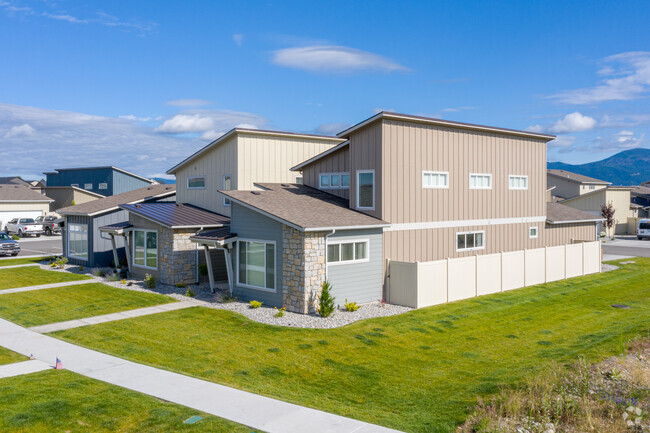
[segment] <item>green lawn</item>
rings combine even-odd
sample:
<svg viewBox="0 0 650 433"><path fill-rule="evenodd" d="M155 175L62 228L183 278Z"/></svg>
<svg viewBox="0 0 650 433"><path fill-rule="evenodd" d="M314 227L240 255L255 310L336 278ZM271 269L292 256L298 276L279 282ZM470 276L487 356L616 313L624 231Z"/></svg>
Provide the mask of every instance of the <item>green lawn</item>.
<svg viewBox="0 0 650 433"><path fill-rule="evenodd" d="M591 360L613 354L622 349L625 340L638 334L647 335L650 325L650 259L634 259L635 263L614 271L413 311L403 315L369 320L332 330L293 329L259 324L231 312L200 307L58 332L56 337L122 357L299 404L411 432L450 432L464 419L477 397L494 393L502 386L517 386L528 376L539 374L553 361L570 362L582 355ZM615 309L610 306L616 303L629 304L631 309Z"/></svg>
<svg viewBox="0 0 650 433"><path fill-rule="evenodd" d="M5 348L0 346L0 365L13 363L28 360L28 358L24 356L9 350Z"/></svg>
<svg viewBox="0 0 650 433"><path fill-rule="evenodd" d="M0 267L27 264L39 264L43 261L48 261L53 257L35 257L31 258L26 258L6 259L0 260Z"/></svg>
<svg viewBox="0 0 650 433"><path fill-rule="evenodd" d="M177 301L167 296L127 290L116 288L100 283L92 283L79 285L0 295L0 317L26 327L34 326L71 320L163 304Z"/></svg>
<svg viewBox="0 0 650 433"><path fill-rule="evenodd" d="M0 407L0 432L25 433L76 432L135 432L139 433L154 432L197 432L250 433L252 429L185 407L161 401L152 397L85 377L63 370L49 370L0 380L0 393L2 400ZM203 420L191 425L183 422L195 415L203 416Z"/></svg>
<svg viewBox="0 0 650 433"><path fill-rule="evenodd" d="M25 267L21 268L0 269L0 290L36 285L82 280L92 278L88 276L69 273L44 270L39 267Z"/></svg>

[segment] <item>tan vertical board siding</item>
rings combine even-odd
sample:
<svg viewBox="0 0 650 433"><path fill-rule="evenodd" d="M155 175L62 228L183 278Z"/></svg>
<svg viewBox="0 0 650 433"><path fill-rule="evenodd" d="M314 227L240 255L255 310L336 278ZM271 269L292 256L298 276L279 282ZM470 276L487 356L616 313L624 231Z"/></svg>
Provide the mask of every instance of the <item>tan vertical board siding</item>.
<svg viewBox="0 0 650 433"><path fill-rule="evenodd" d="M361 210L359 211L381 219L382 217L382 206L383 198L382 191L383 185L382 181L383 177L382 158L382 122L376 122L359 130L351 135L349 148L350 156L350 207L356 209L357 200L356 199L356 174L357 170L375 169L375 182L374 195L375 205L374 210Z"/></svg>
<svg viewBox="0 0 650 433"><path fill-rule="evenodd" d="M544 231L540 226L540 235L544 232L544 246L554 246L566 244L576 241L593 241L596 237L596 223L574 223L572 224L546 224Z"/></svg>
<svg viewBox="0 0 650 433"><path fill-rule="evenodd" d="M600 216L602 205L611 202L615 210L614 218L619 222L616 223L615 234L624 234L628 233L627 223L629 218L634 218L634 211L630 208L631 198L630 190L606 189L594 193L586 194L571 200L563 201L562 204ZM631 234L636 233L632 230Z"/></svg>
<svg viewBox="0 0 650 433"><path fill-rule="evenodd" d="M49 212L50 204L46 202L27 203L23 202L2 202L0 205L0 212L5 211L41 211L43 215Z"/></svg>
<svg viewBox="0 0 650 433"><path fill-rule="evenodd" d="M303 172L303 183L314 188L319 188L319 173L327 173L350 172L349 160L350 156L349 145L337 151L324 157L304 168ZM348 199L350 198L350 188L346 189L329 189L323 190L334 195ZM350 174L352 179L352 172Z"/></svg>

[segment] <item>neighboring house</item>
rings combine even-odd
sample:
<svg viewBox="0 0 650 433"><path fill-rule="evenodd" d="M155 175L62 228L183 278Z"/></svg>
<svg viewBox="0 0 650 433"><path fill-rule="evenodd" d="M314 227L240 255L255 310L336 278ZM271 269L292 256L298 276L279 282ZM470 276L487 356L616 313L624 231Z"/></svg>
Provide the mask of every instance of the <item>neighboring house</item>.
<svg viewBox="0 0 650 433"><path fill-rule="evenodd" d="M0 177L0 185L17 185L21 186L30 187L31 185L29 181L24 180L19 176L9 176L5 177Z"/></svg>
<svg viewBox="0 0 650 433"><path fill-rule="evenodd" d="M639 211L639 216L644 218L648 217L648 212L650 209L650 185L644 182L644 184L634 187L631 192L631 199L633 204L640 206Z"/></svg>
<svg viewBox="0 0 650 433"><path fill-rule="evenodd" d="M571 218L559 218L554 204L546 201L546 143L555 137L549 135L391 113L382 112L338 134L345 141L295 166L293 170L302 174L303 186L257 182L262 191L222 191L224 198L234 203L230 236L222 236L213 243L233 252L232 284L236 293L243 298L265 299L268 304L303 313L315 311L321 283L327 278L335 281L334 288L339 304L346 298L360 302L382 299L388 261L421 262L557 246L573 242L596 240L596 217L573 209ZM194 241L208 245L211 240L195 236Z"/></svg>
<svg viewBox="0 0 650 433"><path fill-rule="evenodd" d="M46 195L54 200L50 207L50 211L56 213L56 210L66 207L82 204L105 197L104 195L85 190L77 187L65 186L54 186L52 187L43 187L39 188L41 193Z"/></svg>
<svg viewBox="0 0 650 433"><path fill-rule="evenodd" d="M565 199L589 193L597 190L604 189L611 185L611 182L604 181L586 176L558 169L547 169L547 184L548 188L555 187L551 194L564 200Z"/></svg>
<svg viewBox="0 0 650 433"><path fill-rule="evenodd" d="M46 183L47 187L62 186L71 186L76 187L105 196L111 196L159 183L155 181L112 166L104 166L100 167L84 167L76 168L56 169L52 172L43 173L47 176Z"/></svg>
<svg viewBox="0 0 650 433"><path fill-rule="evenodd" d="M146 187L90 201L85 203L56 210L65 219L62 231L62 247L63 255L68 258L70 263L90 267L104 267L115 263L114 250L118 256L118 262L126 258L123 239L119 237L113 237L100 231L99 228L107 225L128 222L129 218L128 212L120 208L120 204L132 204L165 201L173 201L175 197L175 185L151 185Z"/></svg>
<svg viewBox="0 0 650 433"><path fill-rule="evenodd" d="M0 187L0 229L4 230L6 223L15 218L35 218L49 213L51 204L53 200L47 196L30 189L29 187L15 184L2 184Z"/></svg>

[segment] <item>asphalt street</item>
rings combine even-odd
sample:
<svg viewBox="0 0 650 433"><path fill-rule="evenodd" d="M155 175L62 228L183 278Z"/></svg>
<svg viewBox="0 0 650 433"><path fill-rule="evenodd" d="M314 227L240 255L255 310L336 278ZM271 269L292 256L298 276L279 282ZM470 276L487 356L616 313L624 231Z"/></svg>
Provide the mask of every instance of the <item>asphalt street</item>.
<svg viewBox="0 0 650 433"><path fill-rule="evenodd" d="M613 240L607 240L602 246L603 255L607 256L604 260L613 259L608 257L618 258L613 256L636 257L650 257L650 239L639 240L634 236L620 236Z"/></svg>
<svg viewBox="0 0 650 433"><path fill-rule="evenodd" d="M42 236L38 238L23 238L18 241L22 250L17 257L25 256L46 255L60 255L62 252L62 243L60 235L54 235L52 236Z"/></svg>

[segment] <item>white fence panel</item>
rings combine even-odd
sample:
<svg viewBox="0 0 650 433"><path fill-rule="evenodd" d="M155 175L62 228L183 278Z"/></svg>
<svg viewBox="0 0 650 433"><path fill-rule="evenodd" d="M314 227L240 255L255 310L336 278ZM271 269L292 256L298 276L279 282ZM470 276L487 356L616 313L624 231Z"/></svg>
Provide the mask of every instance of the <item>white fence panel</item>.
<svg viewBox="0 0 650 433"><path fill-rule="evenodd" d="M525 250L525 286L540 284L545 282L545 248L539 248L541 249Z"/></svg>
<svg viewBox="0 0 650 433"><path fill-rule="evenodd" d="M524 274L525 267L524 262L524 251L507 252L502 253L502 290L505 291L524 287L525 283Z"/></svg>
<svg viewBox="0 0 650 433"><path fill-rule="evenodd" d="M388 301L392 304L395 304L414 308L418 308L417 301L417 288L418 284L417 269L417 263L408 262L390 261L390 276L389 297Z"/></svg>
<svg viewBox="0 0 650 433"><path fill-rule="evenodd" d="M477 270L476 280L477 284L477 294L478 296L500 292L502 287L501 254L491 254L489 255L481 255L476 257L477 262L476 266Z"/></svg>
<svg viewBox="0 0 650 433"><path fill-rule="evenodd" d="M566 245L566 278L570 278L578 276L583 275L583 243L576 244L570 244Z"/></svg>
<svg viewBox="0 0 650 433"><path fill-rule="evenodd" d="M600 241L590 242L584 243L584 273L587 274L597 273L600 272L601 260Z"/></svg>
<svg viewBox="0 0 650 433"><path fill-rule="evenodd" d="M447 260L441 260L430 262L422 262L418 263L418 289L417 302L418 308L428 306L440 304L447 302Z"/></svg>
<svg viewBox="0 0 650 433"><path fill-rule="evenodd" d="M565 246L548 247L546 250L546 282L557 281L565 278L565 263L566 259L565 254Z"/></svg>
<svg viewBox="0 0 650 433"><path fill-rule="evenodd" d="M459 258L449 260L448 281L448 301L452 301L470 298L476 296L476 256Z"/></svg>

